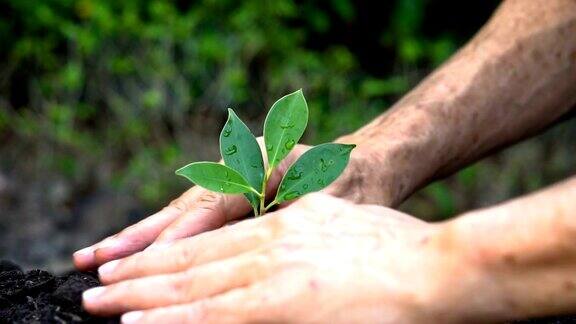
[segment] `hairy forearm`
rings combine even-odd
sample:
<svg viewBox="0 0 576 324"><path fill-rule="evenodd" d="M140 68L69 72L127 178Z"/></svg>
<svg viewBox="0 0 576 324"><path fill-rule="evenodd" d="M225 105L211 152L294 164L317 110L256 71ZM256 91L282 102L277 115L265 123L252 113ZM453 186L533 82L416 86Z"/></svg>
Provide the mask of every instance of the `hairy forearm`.
<svg viewBox="0 0 576 324"><path fill-rule="evenodd" d="M570 179L545 190L493 207L468 213L444 224L435 242L444 251L456 251L475 273L481 273L483 279L477 281L478 285L470 288L475 297L473 305L468 304L469 317L492 318L497 320L532 317L576 312L576 176Z"/></svg>
<svg viewBox="0 0 576 324"><path fill-rule="evenodd" d="M358 151L370 153L380 164L379 182L372 185L390 188L381 193L382 197L367 198L365 202L386 202L390 205L398 204L416 189L433 179L449 174L497 149L531 135L548 126L570 111L576 102L576 10L576 0L510 0L504 2L487 25L463 48L387 112L353 134L343 137L338 141L359 143Z"/></svg>

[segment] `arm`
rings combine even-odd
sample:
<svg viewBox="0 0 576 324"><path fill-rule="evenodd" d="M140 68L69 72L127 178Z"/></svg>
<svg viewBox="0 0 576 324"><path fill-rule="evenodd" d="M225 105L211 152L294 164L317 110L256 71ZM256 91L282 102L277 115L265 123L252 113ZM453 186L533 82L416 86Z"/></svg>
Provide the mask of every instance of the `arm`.
<svg viewBox="0 0 576 324"><path fill-rule="evenodd" d="M387 112L353 134L343 137L339 141L360 144L356 150L376 158L381 166L377 181L363 181L364 190L362 202L396 205L416 190L433 179L447 175L497 149L515 142L538 132L569 112L576 102L576 10L576 0L509 0L504 2L486 26L462 49Z"/></svg>
<svg viewBox="0 0 576 324"><path fill-rule="evenodd" d="M468 213L452 221L447 222L434 244L441 250L448 251L458 250L472 267L480 270L488 280L484 280L481 287L469 287L480 292L475 305L468 307L477 314L469 314L477 318L493 317L498 320L535 317L576 312L576 176L568 180L543 191L493 207ZM491 303L482 303L487 300Z"/></svg>
<svg viewBox="0 0 576 324"><path fill-rule="evenodd" d="M472 41L386 113L355 133L342 137L336 141L357 144L349 166L343 175L325 191L330 194L358 203L375 203L394 207L420 187L435 178L448 174L496 149L539 131L569 111L576 101L576 26L576 2L569 0L507 0L488 24ZM77 268L86 269L141 251L152 243L162 244L217 228L248 213L250 208L242 196L225 196L194 187L159 212L111 237L75 253L74 260ZM278 185L284 170L306 150L306 146L297 146L272 177L270 186Z"/></svg>

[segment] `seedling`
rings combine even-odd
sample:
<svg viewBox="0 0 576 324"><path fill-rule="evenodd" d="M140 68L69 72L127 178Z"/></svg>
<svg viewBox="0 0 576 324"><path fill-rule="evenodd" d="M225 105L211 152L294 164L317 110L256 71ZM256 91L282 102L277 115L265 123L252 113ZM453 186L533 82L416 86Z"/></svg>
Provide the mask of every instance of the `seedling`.
<svg viewBox="0 0 576 324"><path fill-rule="evenodd" d="M212 191L228 194L244 194L254 211L254 216L261 216L272 207L281 203L324 188L337 179L347 165L354 145L330 143L321 144L310 149L288 168L281 181L274 199L267 206L265 195L268 183L273 171L292 150L301 138L308 123L308 107L301 89L281 98L272 105L264 124L264 140L268 164L265 166L261 150L254 136L249 129L232 110L228 109L229 117L220 134L220 149L224 164L209 162L194 162L177 170L176 174L185 177L197 185Z"/></svg>

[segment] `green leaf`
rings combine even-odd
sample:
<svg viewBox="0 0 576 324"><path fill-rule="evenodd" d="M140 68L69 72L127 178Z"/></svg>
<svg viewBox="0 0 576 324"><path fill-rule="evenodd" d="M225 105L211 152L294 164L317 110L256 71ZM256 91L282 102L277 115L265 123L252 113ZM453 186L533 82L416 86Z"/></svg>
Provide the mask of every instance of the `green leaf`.
<svg viewBox="0 0 576 324"><path fill-rule="evenodd" d="M312 148L306 152L288 169L283 178L274 202L278 203L297 198L305 194L323 189L338 178L348 164L350 154L355 145L327 143Z"/></svg>
<svg viewBox="0 0 576 324"><path fill-rule="evenodd" d="M220 134L220 150L225 163L229 167L235 170L246 179L249 184L254 188L261 188L264 175L264 168L261 150L254 136L249 129L235 113L232 109L228 109L229 117ZM253 207L257 209L259 202L259 197L250 191L245 195Z"/></svg>
<svg viewBox="0 0 576 324"><path fill-rule="evenodd" d="M266 118L264 126L264 136L269 164L269 170L274 169L288 154L298 142L303 134L307 125L308 117L308 109L307 104L301 89L285 96L276 101L270 110Z"/></svg>
<svg viewBox="0 0 576 324"><path fill-rule="evenodd" d="M246 179L236 171L222 164L211 162L196 162L187 165L177 170L176 174L185 177L197 185L198 185L212 191L230 194L235 194L251 192L258 192L253 188L251 188Z"/></svg>

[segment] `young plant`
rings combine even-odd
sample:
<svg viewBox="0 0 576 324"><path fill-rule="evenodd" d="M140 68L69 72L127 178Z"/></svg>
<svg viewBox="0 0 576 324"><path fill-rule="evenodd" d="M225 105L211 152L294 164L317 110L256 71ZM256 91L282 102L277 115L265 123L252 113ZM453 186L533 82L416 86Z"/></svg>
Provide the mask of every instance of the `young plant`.
<svg viewBox="0 0 576 324"><path fill-rule="evenodd" d="M273 171L295 146L303 135L308 121L308 107L301 89L283 97L274 103L266 118L264 126L264 140L268 164L265 166L261 150L254 136L249 129L232 110L228 109L229 117L220 134L220 149L224 164L209 162L194 162L177 170L176 174L185 177L197 185L212 191L228 194L244 194L254 211L254 216L261 216L273 206L289 200L295 199L305 194L323 189L338 178L348 164L350 154L355 145L327 143L316 146L308 150L288 168L279 186L275 198L265 206L267 184Z"/></svg>

